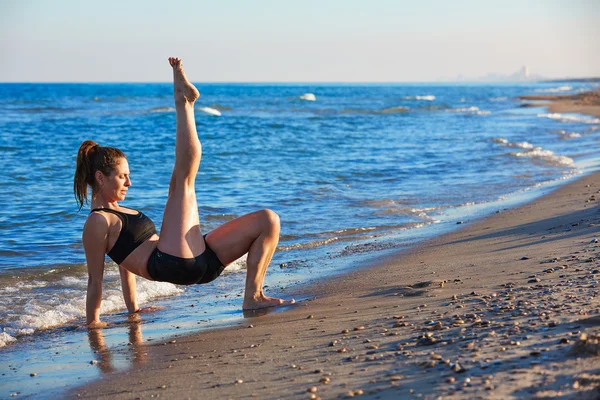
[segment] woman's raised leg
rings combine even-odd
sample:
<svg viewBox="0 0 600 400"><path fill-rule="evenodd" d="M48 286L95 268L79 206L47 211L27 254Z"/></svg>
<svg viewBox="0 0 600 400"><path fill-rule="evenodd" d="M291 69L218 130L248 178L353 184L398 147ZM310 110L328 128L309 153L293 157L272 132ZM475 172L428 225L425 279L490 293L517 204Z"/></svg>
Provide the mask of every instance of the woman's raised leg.
<svg viewBox="0 0 600 400"><path fill-rule="evenodd" d="M279 240L280 224L278 215L270 210L263 210L248 214L228 222L212 231L206 236L206 242L224 265L228 265L248 252L247 263L247 271L243 309L248 310L284 305L293 304L295 300L286 300L265 296L263 289L265 275Z"/></svg>
<svg viewBox="0 0 600 400"><path fill-rule="evenodd" d="M169 62L173 69L174 79L174 95L176 110L176 149L175 164L170 184L169 196L165 208L158 246L160 250L174 256L186 258L195 257L203 252L205 247L200 228L197 204L194 185L201 158L202 151L195 124L194 111L194 104L200 93L187 78L183 70L182 63L179 58L169 58Z"/></svg>

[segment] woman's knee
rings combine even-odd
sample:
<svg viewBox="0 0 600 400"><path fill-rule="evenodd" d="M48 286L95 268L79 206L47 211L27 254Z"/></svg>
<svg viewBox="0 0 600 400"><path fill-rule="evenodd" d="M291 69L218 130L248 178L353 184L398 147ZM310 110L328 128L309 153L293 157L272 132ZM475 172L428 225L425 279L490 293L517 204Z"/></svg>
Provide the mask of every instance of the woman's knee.
<svg viewBox="0 0 600 400"><path fill-rule="evenodd" d="M266 230L272 233L279 233L280 229L280 219L277 213L269 209L266 209L259 211L261 216L261 220Z"/></svg>

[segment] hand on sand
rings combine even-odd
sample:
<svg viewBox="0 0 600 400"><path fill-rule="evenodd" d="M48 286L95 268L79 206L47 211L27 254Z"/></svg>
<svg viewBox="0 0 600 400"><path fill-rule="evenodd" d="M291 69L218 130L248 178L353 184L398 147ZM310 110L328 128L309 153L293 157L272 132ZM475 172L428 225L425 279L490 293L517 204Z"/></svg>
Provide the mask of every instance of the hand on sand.
<svg viewBox="0 0 600 400"><path fill-rule="evenodd" d="M150 306L142 308L136 313L149 313L159 311L166 309L166 307L160 306Z"/></svg>
<svg viewBox="0 0 600 400"><path fill-rule="evenodd" d="M99 321L92 321L92 322L86 325L85 327L90 330L95 329L101 329L106 328L108 327L108 323Z"/></svg>

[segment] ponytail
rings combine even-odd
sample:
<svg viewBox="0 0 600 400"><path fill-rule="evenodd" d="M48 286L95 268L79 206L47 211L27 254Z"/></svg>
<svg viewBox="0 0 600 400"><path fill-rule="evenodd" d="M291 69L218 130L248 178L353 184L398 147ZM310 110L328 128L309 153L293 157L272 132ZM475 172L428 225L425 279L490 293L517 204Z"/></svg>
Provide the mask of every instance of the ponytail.
<svg viewBox="0 0 600 400"><path fill-rule="evenodd" d="M105 176L109 176L118 162L120 158L126 158L124 153L119 149L111 147L102 147L92 140L86 140L79 147L76 164L76 169L74 177L74 191L76 199L79 205L79 211L83 207L84 203L88 203L88 186L92 187L92 195L97 189L95 175L96 171L101 171Z"/></svg>

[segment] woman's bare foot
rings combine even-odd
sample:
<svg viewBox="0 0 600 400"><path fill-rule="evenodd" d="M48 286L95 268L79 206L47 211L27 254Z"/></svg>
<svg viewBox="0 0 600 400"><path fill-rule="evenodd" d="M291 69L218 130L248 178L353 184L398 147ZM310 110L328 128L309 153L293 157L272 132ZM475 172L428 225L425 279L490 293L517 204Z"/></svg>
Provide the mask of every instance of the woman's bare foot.
<svg viewBox="0 0 600 400"><path fill-rule="evenodd" d="M286 300L265 296L264 293L260 293L260 295L250 298L246 298L243 303L243 310L252 310L280 306L286 305L290 305L295 303L294 299L290 300Z"/></svg>
<svg viewBox="0 0 600 400"><path fill-rule="evenodd" d="M169 62L173 69L174 75L174 91L175 103L188 103L193 104L200 96L199 92L196 88L187 78L184 72L181 59L174 57L170 57Z"/></svg>

